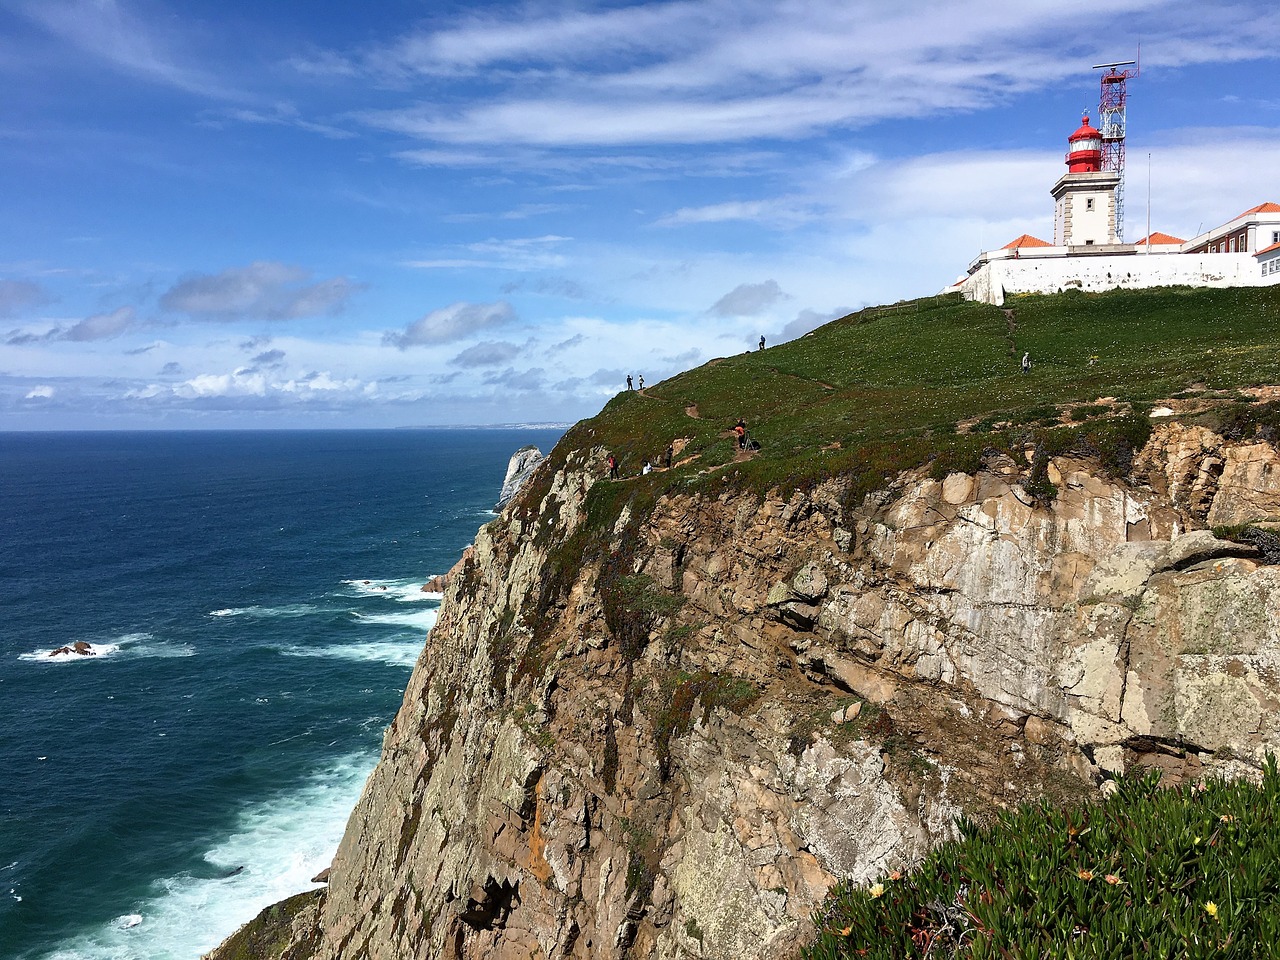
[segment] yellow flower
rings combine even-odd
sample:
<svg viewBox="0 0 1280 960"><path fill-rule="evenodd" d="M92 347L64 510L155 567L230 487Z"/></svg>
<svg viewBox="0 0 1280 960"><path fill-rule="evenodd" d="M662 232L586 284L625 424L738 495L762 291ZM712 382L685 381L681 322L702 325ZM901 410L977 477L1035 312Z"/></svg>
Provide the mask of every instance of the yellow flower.
<svg viewBox="0 0 1280 960"><path fill-rule="evenodd" d="M1078 872L1078 877L1083 880L1088 881L1094 879L1094 874L1091 870L1081 869Z"/></svg>
<svg viewBox="0 0 1280 960"><path fill-rule="evenodd" d="M1216 903L1209 901L1204 904L1207 913L1216 920L1218 919L1218 909Z"/></svg>
<svg viewBox="0 0 1280 960"><path fill-rule="evenodd" d="M1230 814L1224 814L1220 816L1220 821L1224 823L1229 823L1235 821L1235 816Z"/></svg>
<svg viewBox="0 0 1280 960"><path fill-rule="evenodd" d="M871 898L878 898L883 895L885 889L882 883L876 883L870 887L869 891L868 891Z"/></svg>

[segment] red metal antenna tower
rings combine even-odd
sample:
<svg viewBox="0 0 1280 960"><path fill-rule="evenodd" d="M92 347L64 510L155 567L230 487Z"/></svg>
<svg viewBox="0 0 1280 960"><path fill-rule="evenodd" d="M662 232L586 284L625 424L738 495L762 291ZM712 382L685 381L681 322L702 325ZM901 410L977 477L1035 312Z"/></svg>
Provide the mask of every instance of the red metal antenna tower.
<svg viewBox="0 0 1280 960"><path fill-rule="evenodd" d="M1101 86L1098 128L1102 137L1102 169L1116 172L1121 179L1116 189L1116 236L1122 243L1124 239L1124 179L1127 93L1126 81L1139 75L1139 60L1134 60L1094 65L1093 69L1108 70L1101 76ZM1134 69L1117 69L1132 65Z"/></svg>

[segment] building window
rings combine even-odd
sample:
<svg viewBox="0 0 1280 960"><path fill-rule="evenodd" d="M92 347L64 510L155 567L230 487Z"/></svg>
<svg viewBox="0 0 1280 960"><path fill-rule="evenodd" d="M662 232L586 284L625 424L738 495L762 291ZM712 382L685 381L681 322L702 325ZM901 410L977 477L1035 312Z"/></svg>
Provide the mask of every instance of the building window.
<svg viewBox="0 0 1280 960"><path fill-rule="evenodd" d="M1094 210L1094 198L1086 198L1086 210Z"/></svg>
<svg viewBox="0 0 1280 960"><path fill-rule="evenodd" d="M1273 231L1272 234L1271 241L1274 245L1274 243L1280 243L1280 231Z"/></svg>
<svg viewBox="0 0 1280 960"><path fill-rule="evenodd" d="M1232 237L1229 242L1229 252L1236 252L1236 238Z"/></svg>
<svg viewBox="0 0 1280 960"><path fill-rule="evenodd" d="M1085 245L1092 245L1094 244L1094 240L1090 239L1085 241Z"/></svg>

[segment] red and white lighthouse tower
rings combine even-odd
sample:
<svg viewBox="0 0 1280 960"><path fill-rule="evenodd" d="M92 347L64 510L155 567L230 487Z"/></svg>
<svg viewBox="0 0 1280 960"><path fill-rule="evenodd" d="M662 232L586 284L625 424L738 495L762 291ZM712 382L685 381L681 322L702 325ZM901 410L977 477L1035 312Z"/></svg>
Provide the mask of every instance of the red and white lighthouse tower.
<svg viewBox="0 0 1280 960"><path fill-rule="evenodd" d="M1053 187L1051 193L1055 200L1055 245L1072 247L1112 245L1118 243L1117 224L1117 189L1121 178L1117 172L1103 169L1104 140L1101 132L1090 124L1089 116L1085 114L1079 128L1068 138L1067 171Z"/></svg>
<svg viewBox="0 0 1280 960"><path fill-rule="evenodd" d="M1066 161L1069 172L1097 172L1102 169L1102 134L1090 125L1088 113L1082 119L1082 125L1068 139L1069 146Z"/></svg>

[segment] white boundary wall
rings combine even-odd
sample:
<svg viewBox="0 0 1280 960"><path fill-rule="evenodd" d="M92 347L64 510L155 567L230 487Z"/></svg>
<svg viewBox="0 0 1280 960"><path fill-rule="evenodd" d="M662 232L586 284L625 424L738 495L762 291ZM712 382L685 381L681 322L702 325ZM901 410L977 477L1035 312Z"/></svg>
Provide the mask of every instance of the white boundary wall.
<svg viewBox="0 0 1280 960"><path fill-rule="evenodd" d="M966 299L1002 305L1006 295L1026 293L1055 293L1070 289L1097 292L1118 288L1135 289L1176 285L1203 287L1227 287L1260 286L1272 282L1272 278L1263 279L1258 262L1251 253L1203 254L1139 254L1076 256L1047 256L991 260L978 267L959 287Z"/></svg>

